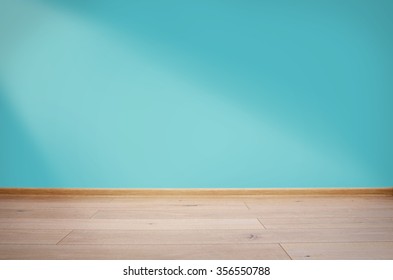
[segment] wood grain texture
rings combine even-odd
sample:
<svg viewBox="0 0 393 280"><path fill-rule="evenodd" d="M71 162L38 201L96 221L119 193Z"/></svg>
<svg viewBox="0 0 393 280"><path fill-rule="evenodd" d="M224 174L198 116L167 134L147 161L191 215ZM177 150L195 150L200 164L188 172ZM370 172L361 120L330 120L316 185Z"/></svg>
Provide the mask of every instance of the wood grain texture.
<svg viewBox="0 0 393 280"><path fill-rule="evenodd" d="M100 260L131 260L135 259L142 260L175 260L179 259L186 260L215 260L219 259L250 260L285 260L290 258L279 244L225 244L223 245L217 244L215 245L99 245L82 245L78 246L72 245L0 245L0 259L8 259L15 260L22 259L45 260L58 259L72 260L76 259L81 260L91 259Z"/></svg>
<svg viewBox="0 0 393 280"><path fill-rule="evenodd" d="M349 243L286 243L282 244L283 247L293 259L305 260L309 259L320 260L393 260L393 242L363 242L361 243L355 242Z"/></svg>
<svg viewBox="0 0 393 280"><path fill-rule="evenodd" d="M344 229L281 229L277 230L197 230L147 231L106 230L74 230L65 238L59 244L245 244L262 243L319 242L365 242L377 240L382 241L393 241L393 229Z"/></svg>
<svg viewBox="0 0 393 280"><path fill-rule="evenodd" d="M232 207L218 207L215 209L210 209L190 208L172 209L164 207L158 208L153 206L152 209L114 209L116 210L108 209L104 209L98 210L96 214L92 217L95 219L139 219L137 218L146 219L174 219L172 218L181 219L237 219L258 218L261 214L250 212L246 207L243 209L232 209Z"/></svg>
<svg viewBox="0 0 393 280"><path fill-rule="evenodd" d="M96 219L136 219L140 218L145 219L164 219L179 218L198 219L209 218L224 219L265 218L293 218L295 219L305 217L311 218L350 217L354 218L359 217L368 218L366 217L385 218L393 217L393 209L388 208L384 209L353 209L344 207L340 209L325 209L313 210L312 208L306 209L286 207L280 207L282 206L274 208L254 209L232 209L231 207L225 208L216 207L216 209L186 208L179 210L172 209L163 207L159 208L153 207L150 209L102 209L97 211L93 218Z"/></svg>
<svg viewBox="0 0 393 280"><path fill-rule="evenodd" d="M5 259L289 259L393 259L390 252L393 241L393 197L386 195L290 195L222 196L216 195L136 196L42 195L17 195L5 194L0 196L0 258Z"/></svg>
<svg viewBox="0 0 393 280"><path fill-rule="evenodd" d="M23 230L19 229L0 229L0 244L56 244L68 234L70 233L70 230L37 230L27 229Z"/></svg>
<svg viewBox="0 0 393 280"><path fill-rule="evenodd" d="M109 229L114 230L182 230L205 229L223 229L227 230L238 229L263 229L263 227L257 219L52 219L25 219L21 218L17 219L9 218L0 218L0 229L70 229L105 230Z"/></svg>
<svg viewBox="0 0 393 280"><path fill-rule="evenodd" d="M97 211L97 209L78 209L70 208L56 209L50 208L28 209L20 208L18 209L0 209L0 218L44 218L67 219L78 219L89 218L93 216Z"/></svg>
<svg viewBox="0 0 393 280"><path fill-rule="evenodd" d="M333 229L360 229L383 228L387 230L393 229L393 218L390 217L384 218L340 217L314 217L310 218L304 217L299 217L295 219L293 218L263 218L259 219L261 223L267 229L326 229L330 228Z"/></svg>
<svg viewBox="0 0 393 280"><path fill-rule="evenodd" d="M148 209L155 208L159 209L162 207L177 209L181 207L195 207L202 208L223 207L240 208L247 209L247 208L244 202L237 200L215 199L182 199L163 199L148 197L126 198L124 199L116 198L104 200L95 200L88 199L85 201L79 197L70 197L64 198L57 196L52 199L42 199L42 197L38 197L37 201L30 198L15 199L15 197L11 198L2 198L0 195L0 209L30 209L43 208L47 209L52 208L91 208L114 209L124 208L127 209Z"/></svg>

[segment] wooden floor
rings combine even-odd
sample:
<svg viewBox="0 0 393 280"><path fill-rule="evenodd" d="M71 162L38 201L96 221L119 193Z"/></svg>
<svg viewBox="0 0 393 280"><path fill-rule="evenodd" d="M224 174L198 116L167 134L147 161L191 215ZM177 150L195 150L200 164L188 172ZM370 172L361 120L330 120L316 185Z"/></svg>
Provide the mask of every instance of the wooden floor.
<svg viewBox="0 0 393 280"><path fill-rule="evenodd" d="M393 196L230 196L226 197L210 196L158 197L50 196L26 196L0 195L0 259L271 259L393 259Z"/></svg>

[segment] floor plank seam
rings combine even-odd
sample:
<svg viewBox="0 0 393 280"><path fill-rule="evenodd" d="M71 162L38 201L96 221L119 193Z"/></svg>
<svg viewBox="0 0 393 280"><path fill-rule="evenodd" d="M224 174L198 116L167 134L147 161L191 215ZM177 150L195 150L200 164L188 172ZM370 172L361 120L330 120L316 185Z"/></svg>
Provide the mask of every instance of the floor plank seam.
<svg viewBox="0 0 393 280"><path fill-rule="evenodd" d="M328 242L330 241L325 242L321 241L301 242L298 241L294 242L281 242L281 244L320 244L357 244L362 243L360 244L367 243L393 243L393 240L388 241L374 240L370 240L366 241L334 241Z"/></svg>
<svg viewBox="0 0 393 280"><path fill-rule="evenodd" d="M250 209L250 208L248 204L244 201L243 202L245 206L246 206L249 211Z"/></svg>
<svg viewBox="0 0 393 280"><path fill-rule="evenodd" d="M258 217L257 221L258 220L261 225L262 225L263 229L267 230L267 228Z"/></svg>
<svg viewBox="0 0 393 280"><path fill-rule="evenodd" d="M91 243L87 244L77 243L63 243L58 245L50 244L12 244L15 245L40 245L63 246L97 246L120 246L118 247L125 246L158 246L156 245L163 246L185 246L183 247L192 246L228 246L259 245L276 245L279 243L236 243L230 242L228 243L174 243L111 243L95 244ZM10 245L8 244L0 244L3 245ZM289 244L294 244L292 243L286 243Z"/></svg>
<svg viewBox="0 0 393 280"><path fill-rule="evenodd" d="M285 253L289 258L290 260L294 260L293 259L289 254L284 248L281 243L278 243L278 244Z"/></svg>
<svg viewBox="0 0 393 280"><path fill-rule="evenodd" d="M58 245L71 234L74 230L72 230L62 238L55 244Z"/></svg>
<svg viewBox="0 0 393 280"><path fill-rule="evenodd" d="M50 244L56 246L68 245L81 246L112 246L116 245L123 246L136 246L140 245L147 246L161 246L165 245L172 246L176 245L177 246L195 246L193 245L202 246L224 246L229 245L233 247L234 243L180 243L182 244L176 243L65 243L61 244ZM282 242L282 244L359 244L376 243L392 243L393 241L370 241L348 242L344 241L342 242ZM276 242L238 242L235 244L239 246L246 245L268 245L281 244ZM7 243L9 244L0 244L3 245L43 245L41 244L13 244Z"/></svg>
<svg viewBox="0 0 393 280"><path fill-rule="evenodd" d="M264 228L267 230L305 230L303 231L310 230L322 230L320 231L327 230L352 230L357 229L360 231L364 229L368 229L368 230L372 229L377 230L391 230L393 229L393 225L392 227L360 227L362 228L356 227L334 227L330 228L330 227L321 228L315 227L317 228L307 227L281 227L279 228L271 227L268 226Z"/></svg>
<svg viewBox="0 0 393 280"><path fill-rule="evenodd" d="M131 229L110 229L104 228L106 229L72 229L75 231L92 231L90 232L98 231L102 232L107 231L105 232L112 231L117 231L126 232L131 231L133 232L138 231L143 232L147 231L151 231L151 230L141 229L129 230ZM221 229L197 229L193 228L195 229L167 229L164 231L170 232L170 231L174 232L187 231L193 232L194 231L203 231L201 232L210 231L214 231L227 232L229 228ZM266 230L258 228L259 229L249 228L251 229L246 229L240 228L242 229L236 228L238 229L232 229L230 230L242 232L247 231L257 232L260 231L259 233L264 233L267 231ZM163 230L159 229L154 229L152 231L162 232L161 231ZM16 230L21 230L19 229L15 229ZM23 230L25 230L26 229L21 229ZM15 230L13 229L11 229L11 230ZM46 230L48 229L43 229Z"/></svg>
<svg viewBox="0 0 393 280"><path fill-rule="evenodd" d="M0 243L0 249L3 246L11 246L9 245L16 246L14 245L19 246L59 246L59 245L52 243L38 243L40 244L34 243ZM81 245L79 244L78 244L79 246Z"/></svg>
<svg viewBox="0 0 393 280"><path fill-rule="evenodd" d="M233 246L234 244L238 246L247 245L276 245L279 243L275 242L258 243L254 242L248 242L235 243L232 242L228 243L70 243L54 244L50 244L48 245L59 246L70 246L68 245L77 246L132 246L175 246L173 245L180 246ZM43 245L41 244L0 244L1 245Z"/></svg>
<svg viewBox="0 0 393 280"><path fill-rule="evenodd" d="M94 219L97 214L101 211L101 209L97 209L92 215L92 216L87 219Z"/></svg>

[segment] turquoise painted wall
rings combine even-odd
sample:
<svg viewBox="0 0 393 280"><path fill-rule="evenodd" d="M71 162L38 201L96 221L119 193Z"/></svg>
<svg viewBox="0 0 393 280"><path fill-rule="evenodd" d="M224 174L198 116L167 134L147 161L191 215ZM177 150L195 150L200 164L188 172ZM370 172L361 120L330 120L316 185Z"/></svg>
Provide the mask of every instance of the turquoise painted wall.
<svg viewBox="0 0 393 280"><path fill-rule="evenodd" d="M0 0L0 187L80 187L177 188L212 187L216 188L311 187L387 187L393 184L393 0L261 1L170 0L166 1L90 0Z"/></svg>

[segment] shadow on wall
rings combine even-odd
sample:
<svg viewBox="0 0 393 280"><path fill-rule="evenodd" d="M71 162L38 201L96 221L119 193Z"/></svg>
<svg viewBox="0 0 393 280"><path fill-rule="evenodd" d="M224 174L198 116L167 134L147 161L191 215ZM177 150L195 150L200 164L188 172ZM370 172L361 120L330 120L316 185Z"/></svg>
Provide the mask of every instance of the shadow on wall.
<svg viewBox="0 0 393 280"><path fill-rule="evenodd" d="M23 122L19 120L11 105L6 101L4 90L0 88L0 187L37 187L54 185L55 181L52 172L47 163L42 157L41 151L37 149L29 132L29 128L23 126Z"/></svg>

